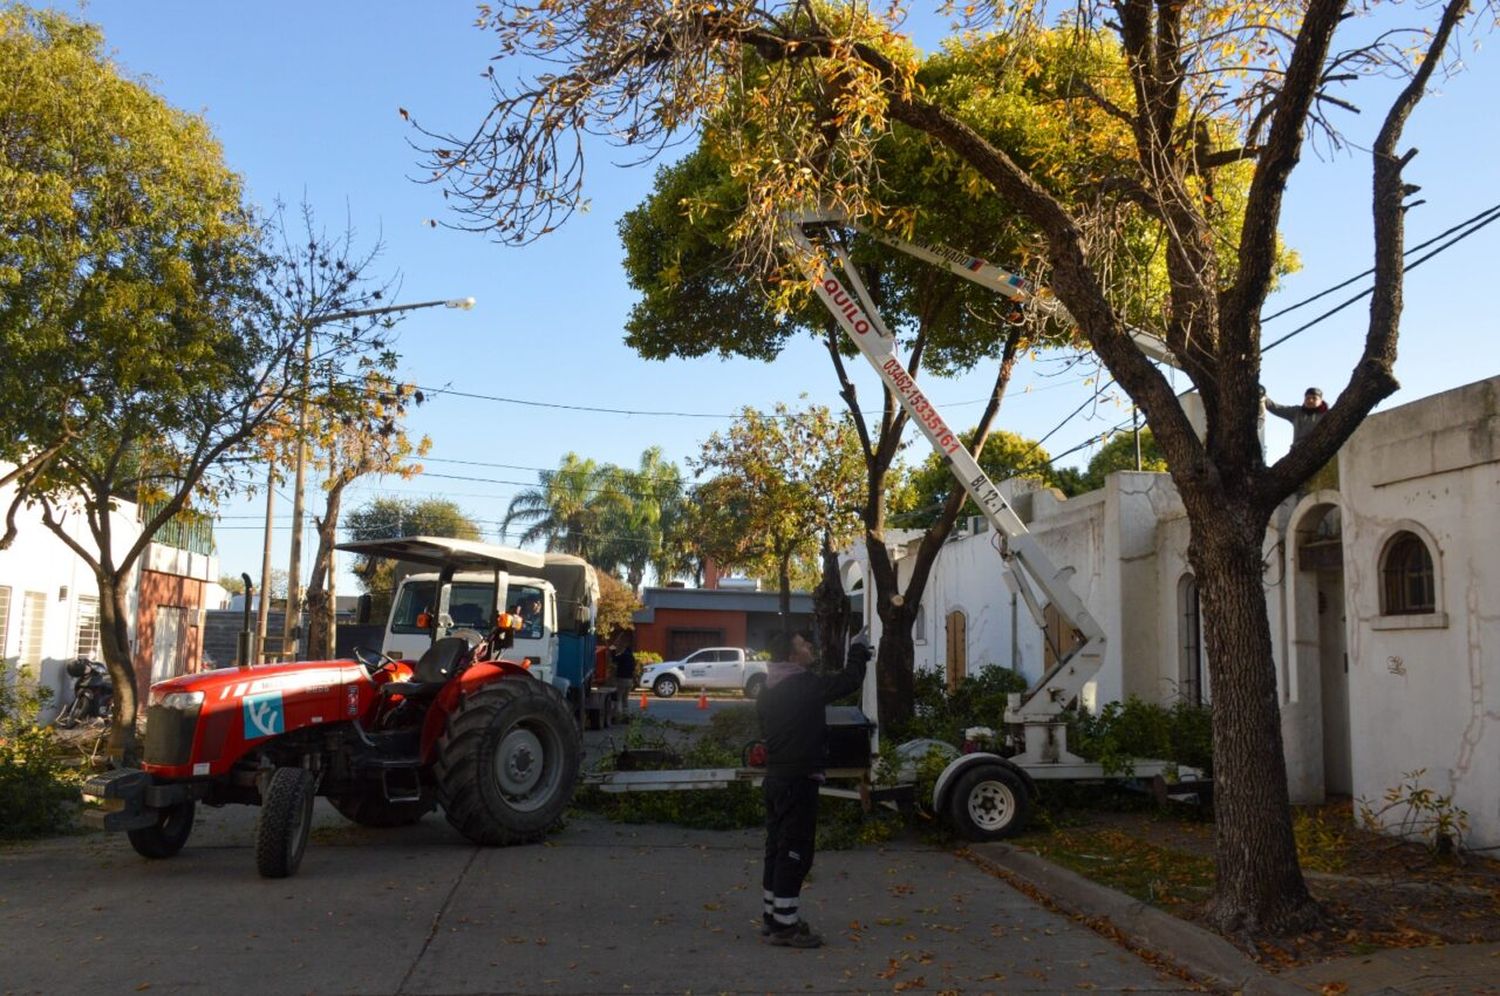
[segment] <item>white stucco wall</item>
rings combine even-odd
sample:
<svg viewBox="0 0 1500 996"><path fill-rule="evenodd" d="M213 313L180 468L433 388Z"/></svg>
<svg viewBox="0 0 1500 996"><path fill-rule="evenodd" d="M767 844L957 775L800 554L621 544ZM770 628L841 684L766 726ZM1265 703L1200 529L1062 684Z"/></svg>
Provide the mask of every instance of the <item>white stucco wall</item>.
<svg viewBox="0 0 1500 996"><path fill-rule="evenodd" d="M1353 775L1355 795L1376 801L1406 773L1425 768L1424 785L1453 795L1455 804L1469 813L1471 846L1500 845L1500 514L1500 378L1493 378L1371 416L1346 446L1340 457L1340 479L1345 501L1344 532L1351 736L1355 744ZM1416 532L1430 546L1437 583L1437 612L1425 618L1381 615L1381 555L1390 537L1401 529Z"/></svg>
<svg viewBox="0 0 1500 996"><path fill-rule="evenodd" d="M16 515L17 536L9 548L0 552L0 586L11 589L8 616L0 619L0 657L8 661L22 655L27 592L43 595L43 634L37 680L54 693L52 709L42 715L49 721L56 708L71 698L71 682L62 669L76 654L81 596L97 597L97 584L85 562L43 523L39 509L22 506ZM134 504L122 502L114 514L113 528L116 551L122 554L139 534ZM63 520L69 532L85 550L96 546L82 515L74 511ZM0 513L9 508L15 492L13 487L0 488ZM127 611L133 621L135 614L135 584L129 583ZM0 474L12 467L0 464Z"/></svg>

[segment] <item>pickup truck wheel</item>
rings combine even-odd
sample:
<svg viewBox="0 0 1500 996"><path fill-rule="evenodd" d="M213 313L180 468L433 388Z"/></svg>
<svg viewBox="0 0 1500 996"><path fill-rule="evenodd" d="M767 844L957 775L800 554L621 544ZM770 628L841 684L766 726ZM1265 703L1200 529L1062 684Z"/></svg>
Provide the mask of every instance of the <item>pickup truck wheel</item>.
<svg viewBox="0 0 1500 996"><path fill-rule="evenodd" d="M496 846L537 840L558 823L572 796L580 765L581 739L565 701L554 689L530 679L510 678L497 681L465 697L448 719L446 730L438 742L434 771L440 802L451 825L470 840L480 845Z"/></svg>
<svg viewBox="0 0 1500 996"><path fill-rule="evenodd" d="M375 795L329 796L328 801L345 818L359 825L372 828L392 828L414 824L435 807L435 801L424 793L424 798L414 801L393 802Z"/></svg>
<svg viewBox="0 0 1500 996"><path fill-rule="evenodd" d="M655 695L662 698L671 698L676 694L680 687L678 681L673 677L668 674L657 679L653 686L653 690Z"/></svg>
<svg viewBox="0 0 1500 996"><path fill-rule="evenodd" d="M961 836L972 841L991 841L1005 838L1021 831L1027 823L1031 801L1023 780L1013 771L999 764L978 764L960 776L948 801L948 814L954 827Z"/></svg>
<svg viewBox="0 0 1500 996"><path fill-rule="evenodd" d="M744 688L744 694L746 698L753 700L757 699L760 694L764 689L766 682L766 677L763 675L753 675L747 681Z"/></svg>
<svg viewBox="0 0 1500 996"><path fill-rule="evenodd" d="M271 775L263 798L255 835L256 864L260 875L267 878L286 878L296 873L305 851L310 831L316 779L312 772L300 767L278 767Z"/></svg>
<svg viewBox="0 0 1500 996"><path fill-rule="evenodd" d="M128 831L127 836L134 850L140 855L149 859L163 859L172 857L181 851L191 833L195 816L195 801L191 800L158 810L156 825Z"/></svg>

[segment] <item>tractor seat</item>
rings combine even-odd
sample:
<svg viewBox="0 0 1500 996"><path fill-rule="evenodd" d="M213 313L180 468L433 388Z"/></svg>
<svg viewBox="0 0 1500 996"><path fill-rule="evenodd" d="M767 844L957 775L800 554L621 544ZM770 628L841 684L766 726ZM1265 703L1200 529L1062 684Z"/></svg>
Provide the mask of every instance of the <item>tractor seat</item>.
<svg viewBox="0 0 1500 996"><path fill-rule="evenodd" d="M412 682L388 682L380 687L380 695L400 695L408 699L429 699L437 694L453 675L460 660L469 650L469 642L461 637L445 637L434 642L419 659L414 670Z"/></svg>

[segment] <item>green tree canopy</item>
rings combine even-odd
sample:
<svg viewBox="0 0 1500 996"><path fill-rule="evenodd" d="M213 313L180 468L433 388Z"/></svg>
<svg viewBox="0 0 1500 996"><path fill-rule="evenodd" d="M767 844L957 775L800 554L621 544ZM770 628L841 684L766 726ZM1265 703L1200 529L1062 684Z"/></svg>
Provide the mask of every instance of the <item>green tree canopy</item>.
<svg viewBox="0 0 1500 996"><path fill-rule="evenodd" d="M426 535L478 541L483 537L478 526L454 501L434 498L421 499L379 497L349 511L344 518L344 526L349 540L387 539L408 536ZM384 618L388 613L396 582L395 565L388 560L361 557L353 570L362 590L372 597L372 618Z"/></svg>

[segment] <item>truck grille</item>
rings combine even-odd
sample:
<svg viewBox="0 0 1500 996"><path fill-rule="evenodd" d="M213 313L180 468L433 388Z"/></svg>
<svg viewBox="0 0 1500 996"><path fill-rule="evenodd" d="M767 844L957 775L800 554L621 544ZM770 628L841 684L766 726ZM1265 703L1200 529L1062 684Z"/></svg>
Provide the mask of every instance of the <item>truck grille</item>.
<svg viewBox="0 0 1500 996"><path fill-rule="evenodd" d="M148 707L144 754L145 763L168 766L178 766L188 764L191 758L194 735L199 715L199 708L187 710L156 706Z"/></svg>

